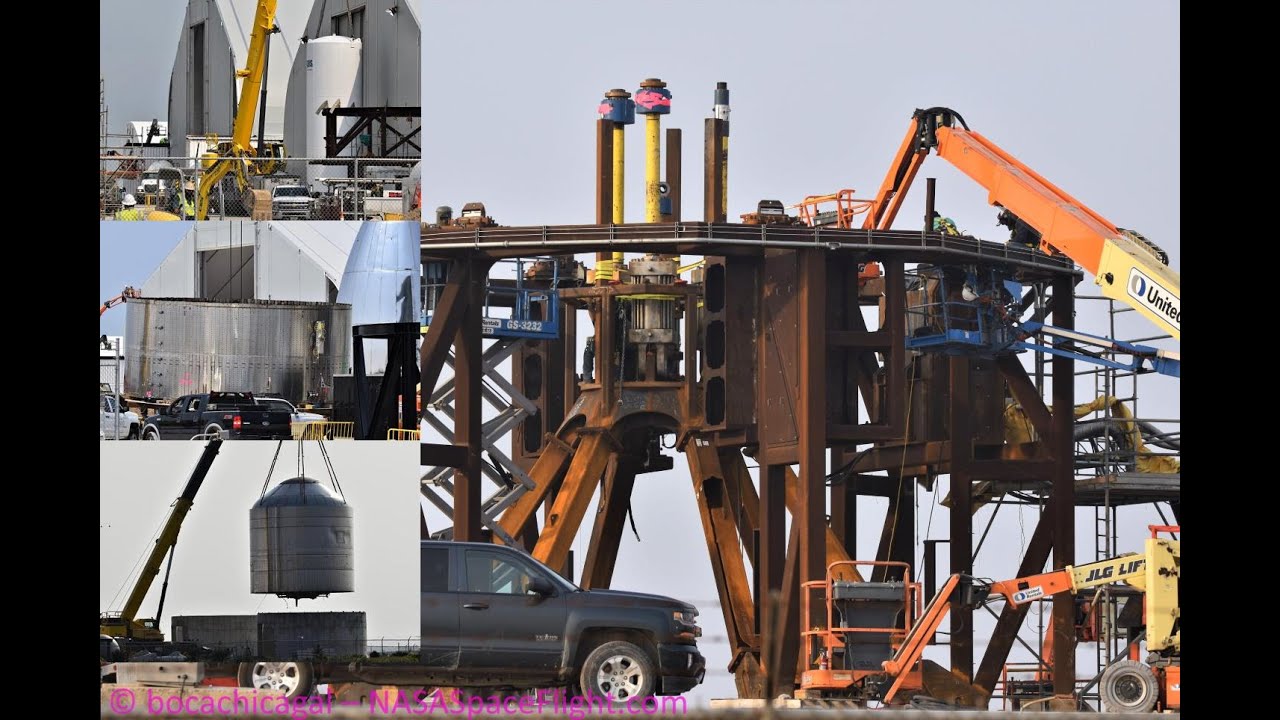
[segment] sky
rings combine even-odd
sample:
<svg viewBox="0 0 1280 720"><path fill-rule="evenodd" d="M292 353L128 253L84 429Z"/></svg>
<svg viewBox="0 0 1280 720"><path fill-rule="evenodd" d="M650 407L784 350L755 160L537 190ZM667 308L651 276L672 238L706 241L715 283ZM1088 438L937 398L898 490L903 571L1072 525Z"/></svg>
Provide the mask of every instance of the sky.
<svg viewBox="0 0 1280 720"><path fill-rule="evenodd" d="M730 219L753 209L760 198L788 203L849 187L873 196L917 107L948 106L961 113L970 126L1118 225L1138 230L1168 251L1173 269L1180 270L1180 54L1178 6L1162 2L916 2L908 4L820 1L781 4L763 1L600 3L581 1L488 3L482 41L470 33L432 32L430 28L464 27L476 20L476 4L460 0L428 2L423 24L432 40L424 43L424 208L483 200L490 215L506 226L593 222L595 109L606 90L619 86L634 93L643 78L661 77L673 95L672 113L662 118L663 126L684 128L683 198L686 219L699 220L702 203L702 119L709 116L716 81L728 82L732 104L728 191ZM691 703L733 695L723 625L685 461L677 456L676 470L639 477L632 502L640 539L624 532L613 587L676 595L700 606L709 671L706 682L690 694ZM916 228L923 213L923 178L938 178L938 209L964 231L989 240L1007 239L983 190L941 159L927 160L899 216L898 227ZM975 566L979 576L1012 578L1035 521L1034 509L1000 512ZM643 121L627 129L627 221L643 220ZM1156 418L1180 417L1179 383L1149 375L1141 380L1140 415ZM916 540L947 536L946 481L937 495L920 491ZM1119 510L1119 551L1138 550L1147 524L1161 522L1151 505ZM860 504L858 554L870 554L877 542L886 503L866 498ZM1108 318L1100 302L1079 300L1077 327L1109 335ZM1137 313L1118 314L1116 337L1132 339L1157 334ZM1093 559L1092 509L1078 510L1077 558ZM574 546L579 573L590 525L585 521ZM981 612L975 622L979 658L990 624ZM1076 392L1081 403L1097 393L1091 378L1081 377ZM1079 652L1081 673L1093 666L1093 645ZM940 645L926 655L945 664L947 650ZM979 510L974 527L984 527L993 509ZM1076 293L1098 295L1089 276ZM431 97L448 98L439 109L429 107Z"/></svg>
<svg viewBox="0 0 1280 720"><path fill-rule="evenodd" d="M256 595L249 592L249 509L260 498L277 442L224 442L181 529L160 628L170 637L172 615L250 615L260 612L310 612L365 611L367 638L407 639L421 634L418 613L418 526L413 504L417 493L416 444L398 442L331 442L325 444L344 495L354 512L355 591L295 603L270 595ZM100 442L100 608L119 610L133 585L124 583L147 553L202 453L204 442L130 443ZM297 443L284 443L269 487L297 475ZM330 486L317 443L304 443L305 474ZM143 617L154 617L164 573L156 579L142 607Z"/></svg>
<svg viewBox="0 0 1280 720"><path fill-rule="evenodd" d="M176 247L183 236L191 230L192 222L125 222L105 221L100 223L100 297L103 302L118 295L128 285L139 289L166 256ZM124 335L126 314L120 305L100 316L100 334L119 336Z"/></svg>
<svg viewBox="0 0 1280 720"><path fill-rule="evenodd" d="M127 121L147 121L153 118L165 120L168 112L169 78L173 68L186 2L159 2L155 0L100 0L100 74L104 82L109 114L109 133L122 133Z"/></svg>

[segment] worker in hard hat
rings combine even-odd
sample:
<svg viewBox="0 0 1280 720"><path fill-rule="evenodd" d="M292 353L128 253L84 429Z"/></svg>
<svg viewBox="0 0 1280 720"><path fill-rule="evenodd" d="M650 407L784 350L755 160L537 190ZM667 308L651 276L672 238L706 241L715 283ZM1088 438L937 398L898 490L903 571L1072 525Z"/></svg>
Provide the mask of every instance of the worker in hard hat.
<svg viewBox="0 0 1280 720"><path fill-rule="evenodd" d="M1009 229L1010 233L1009 242L1037 249L1041 243L1041 234L1020 218L1010 211L997 203L1001 211L997 218L997 223Z"/></svg>
<svg viewBox="0 0 1280 720"><path fill-rule="evenodd" d="M194 181L190 180L186 180L183 185L183 192L181 198L181 211L180 216L185 220L195 220L195 214L196 188Z"/></svg>
<svg viewBox="0 0 1280 720"><path fill-rule="evenodd" d="M955 223L951 218L941 216L937 211L933 211L932 216L932 230L946 235L959 236L960 233Z"/></svg>
<svg viewBox="0 0 1280 720"><path fill-rule="evenodd" d="M131 193L127 193L123 196L122 203L122 209L116 212L114 216L114 220L131 221L139 221L145 219L143 213L137 206L136 198Z"/></svg>

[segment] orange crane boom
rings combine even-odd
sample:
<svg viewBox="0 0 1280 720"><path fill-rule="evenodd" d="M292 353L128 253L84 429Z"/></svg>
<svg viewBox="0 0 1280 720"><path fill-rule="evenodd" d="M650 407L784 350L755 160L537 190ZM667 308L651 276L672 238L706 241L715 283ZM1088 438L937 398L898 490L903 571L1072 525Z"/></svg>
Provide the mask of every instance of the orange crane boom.
<svg viewBox="0 0 1280 720"><path fill-rule="evenodd" d="M1139 234L1118 227L978 133L968 129L962 117L953 110L938 107L915 111L912 124L864 219L863 229L887 229L891 226L924 159L933 151L988 190L988 202L1008 211L1039 233L1041 251L1066 255L1091 274L1105 296L1127 303L1176 339L1180 339L1180 274L1167 266L1167 256Z"/></svg>

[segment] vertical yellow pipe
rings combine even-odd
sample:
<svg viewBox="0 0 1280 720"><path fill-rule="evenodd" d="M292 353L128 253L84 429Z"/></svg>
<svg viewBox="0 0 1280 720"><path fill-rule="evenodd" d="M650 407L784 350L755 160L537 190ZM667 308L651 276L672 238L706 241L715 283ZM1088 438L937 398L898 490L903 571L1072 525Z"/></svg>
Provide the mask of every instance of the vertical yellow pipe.
<svg viewBox="0 0 1280 720"><path fill-rule="evenodd" d="M624 221L624 197L625 141L624 124L614 122L612 140L612 223L621 225Z"/></svg>
<svg viewBox="0 0 1280 720"><path fill-rule="evenodd" d="M728 210L728 199L727 184L728 174L727 170L729 138L726 121L726 131L722 139L722 157L721 161L722 187L721 199L722 203L721 211L727 223L729 221Z"/></svg>
<svg viewBox="0 0 1280 720"><path fill-rule="evenodd" d="M660 114L652 113L646 115L645 127L646 133L646 222L651 223L656 223L660 221L660 195L659 191L660 173Z"/></svg>
<svg viewBox="0 0 1280 720"><path fill-rule="evenodd" d="M613 141L612 145L613 159L612 175L613 181L612 197L613 203L613 214L612 223L617 224L625 223L624 206L624 198L625 184L624 180L625 160L625 126L621 123L615 123L613 129ZM621 251L612 253L613 275L616 279L622 269L625 261L624 255Z"/></svg>

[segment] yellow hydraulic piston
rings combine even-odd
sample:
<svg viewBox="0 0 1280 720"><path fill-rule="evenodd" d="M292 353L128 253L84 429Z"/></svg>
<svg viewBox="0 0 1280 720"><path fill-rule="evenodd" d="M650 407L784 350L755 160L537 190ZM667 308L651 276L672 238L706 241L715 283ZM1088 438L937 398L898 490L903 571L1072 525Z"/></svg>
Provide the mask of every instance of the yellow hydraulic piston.
<svg viewBox="0 0 1280 720"><path fill-rule="evenodd" d="M646 222L655 223L661 220L660 202L660 115L671 113L671 93L666 88L666 83L656 78L650 78L643 81L635 96L636 112L646 115L646 186L645 190L646 206Z"/></svg>
<svg viewBox="0 0 1280 720"><path fill-rule="evenodd" d="M598 110L602 119L612 122L612 166L611 170L612 224L624 224L625 176L625 126L634 123L635 105L630 93L623 89L615 89L608 90ZM603 284L616 279L618 270L622 267L624 256L622 252L598 253L595 276L597 284Z"/></svg>

